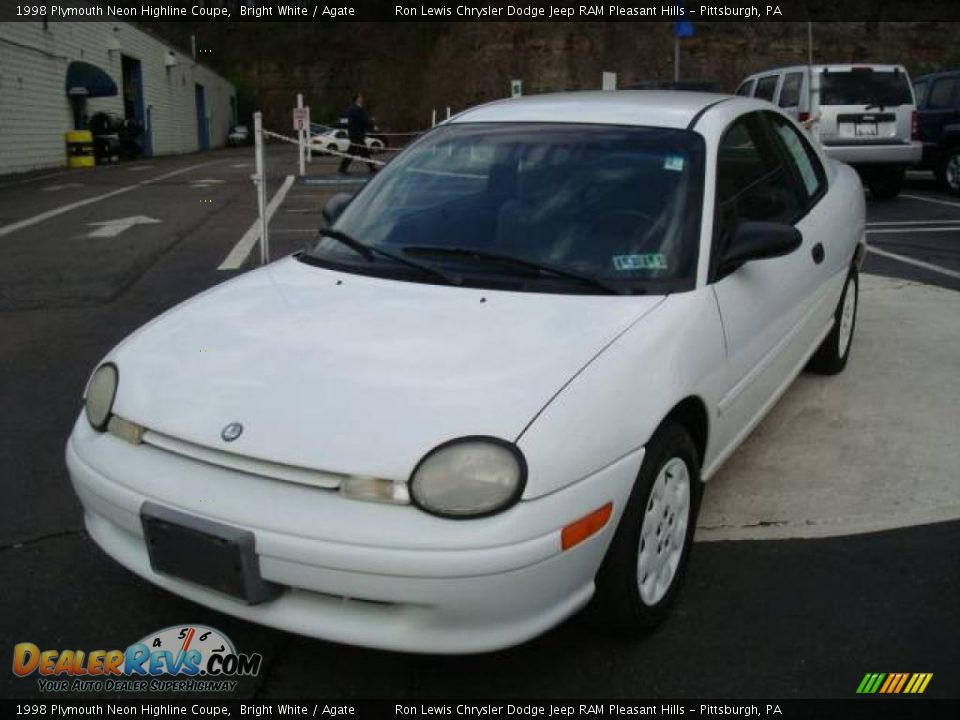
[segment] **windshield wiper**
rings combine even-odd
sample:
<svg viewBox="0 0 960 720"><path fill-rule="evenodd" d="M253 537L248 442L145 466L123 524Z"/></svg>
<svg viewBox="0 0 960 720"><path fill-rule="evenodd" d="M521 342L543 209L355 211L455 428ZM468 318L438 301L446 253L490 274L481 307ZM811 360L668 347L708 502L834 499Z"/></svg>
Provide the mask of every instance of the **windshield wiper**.
<svg viewBox="0 0 960 720"><path fill-rule="evenodd" d="M369 262L374 261L376 255L388 258L400 264L416 269L425 274L431 275L442 280L446 283L452 285L463 285L463 279L458 276L428 265L418 262L375 246L368 245L358 240L345 232L331 228L321 228L318 232L322 236L331 238L349 247L354 250Z"/></svg>
<svg viewBox="0 0 960 720"><path fill-rule="evenodd" d="M621 295L625 293L616 287L595 276L515 256L466 247L427 246L406 246L401 249L406 253L427 253L453 255L481 260L497 262L503 264L516 266L548 273L560 277L574 279L602 290L610 294Z"/></svg>

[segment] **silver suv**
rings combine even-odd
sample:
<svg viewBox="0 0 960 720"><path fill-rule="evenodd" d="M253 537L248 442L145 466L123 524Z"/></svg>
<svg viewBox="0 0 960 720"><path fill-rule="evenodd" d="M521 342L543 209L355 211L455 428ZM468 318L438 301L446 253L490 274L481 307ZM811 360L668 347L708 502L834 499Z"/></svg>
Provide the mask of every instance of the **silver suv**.
<svg viewBox="0 0 960 720"><path fill-rule="evenodd" d="M905 170L920 160L923 148L919 140L915 99L906 69L902 65L817 64L774 69L751 75L742 82L736 93L767 100L791 114L809 129L831 157L854 166L875 199L891 199L899 193L903 183Z"/></svg>

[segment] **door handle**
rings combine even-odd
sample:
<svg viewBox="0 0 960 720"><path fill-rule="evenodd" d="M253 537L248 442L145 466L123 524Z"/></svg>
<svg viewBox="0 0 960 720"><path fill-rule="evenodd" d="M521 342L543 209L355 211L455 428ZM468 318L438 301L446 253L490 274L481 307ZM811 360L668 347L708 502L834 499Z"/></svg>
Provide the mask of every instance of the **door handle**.
<svg viewBox="0 0 960 720"><path fill-rule="evenodd" d="M817 242L813 247L811 251L812 256L815 263L820 264L824 260L825 254L824 248L822 243Z"/></svg>

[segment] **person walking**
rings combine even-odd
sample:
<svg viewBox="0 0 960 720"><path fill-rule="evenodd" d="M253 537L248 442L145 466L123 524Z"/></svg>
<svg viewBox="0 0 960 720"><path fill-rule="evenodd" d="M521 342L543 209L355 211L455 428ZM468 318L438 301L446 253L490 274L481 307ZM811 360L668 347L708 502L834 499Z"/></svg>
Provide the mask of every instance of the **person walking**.
<svg viewBox="0 0 960 720"><path fill-rule="evenodd" d="M354 97L351 106L346 110L348 136L350 142L349 155L370 158L370 153L366 143L366 134L374 128L368 114L364 108L364 95L359 91ZM352 157L343 157L339 167L339 173L344 175L348 174L348 169L352 161ZM370 173L377 172L374 164L368 161L367 166Z"/></svg>

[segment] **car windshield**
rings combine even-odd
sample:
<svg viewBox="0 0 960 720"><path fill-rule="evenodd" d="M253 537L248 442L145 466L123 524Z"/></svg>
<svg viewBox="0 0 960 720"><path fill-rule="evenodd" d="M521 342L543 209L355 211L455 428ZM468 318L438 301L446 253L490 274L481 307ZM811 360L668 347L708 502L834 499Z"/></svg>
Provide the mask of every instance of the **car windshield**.
<svg viewBox="0 0 960 720"><path fill-rule="evenodd" d="M487 123L448 125L434 130L384 168L346 208L333 227L353 240L442 269L468 285L550 292L599 292L609 287L625 293L670 292L694 287L702 200L704 143L700 135L684 130L599 125ZM341 240L324 236L307 254L308 260L332 263L354 272L403 275L404 279L435 282L429 273L411 273L411 269L380 254L365 256Z"/></svg>
<svg viewBox="0 0 960 720"><path fill-rule="evenodd" d="M887 71L878 71L871 68L854 68L848 71L826 70L821 71L820 94L820 105L860 105L895 106L913 104L913 98L907 76L904 72L895 70Z"/></svg>

